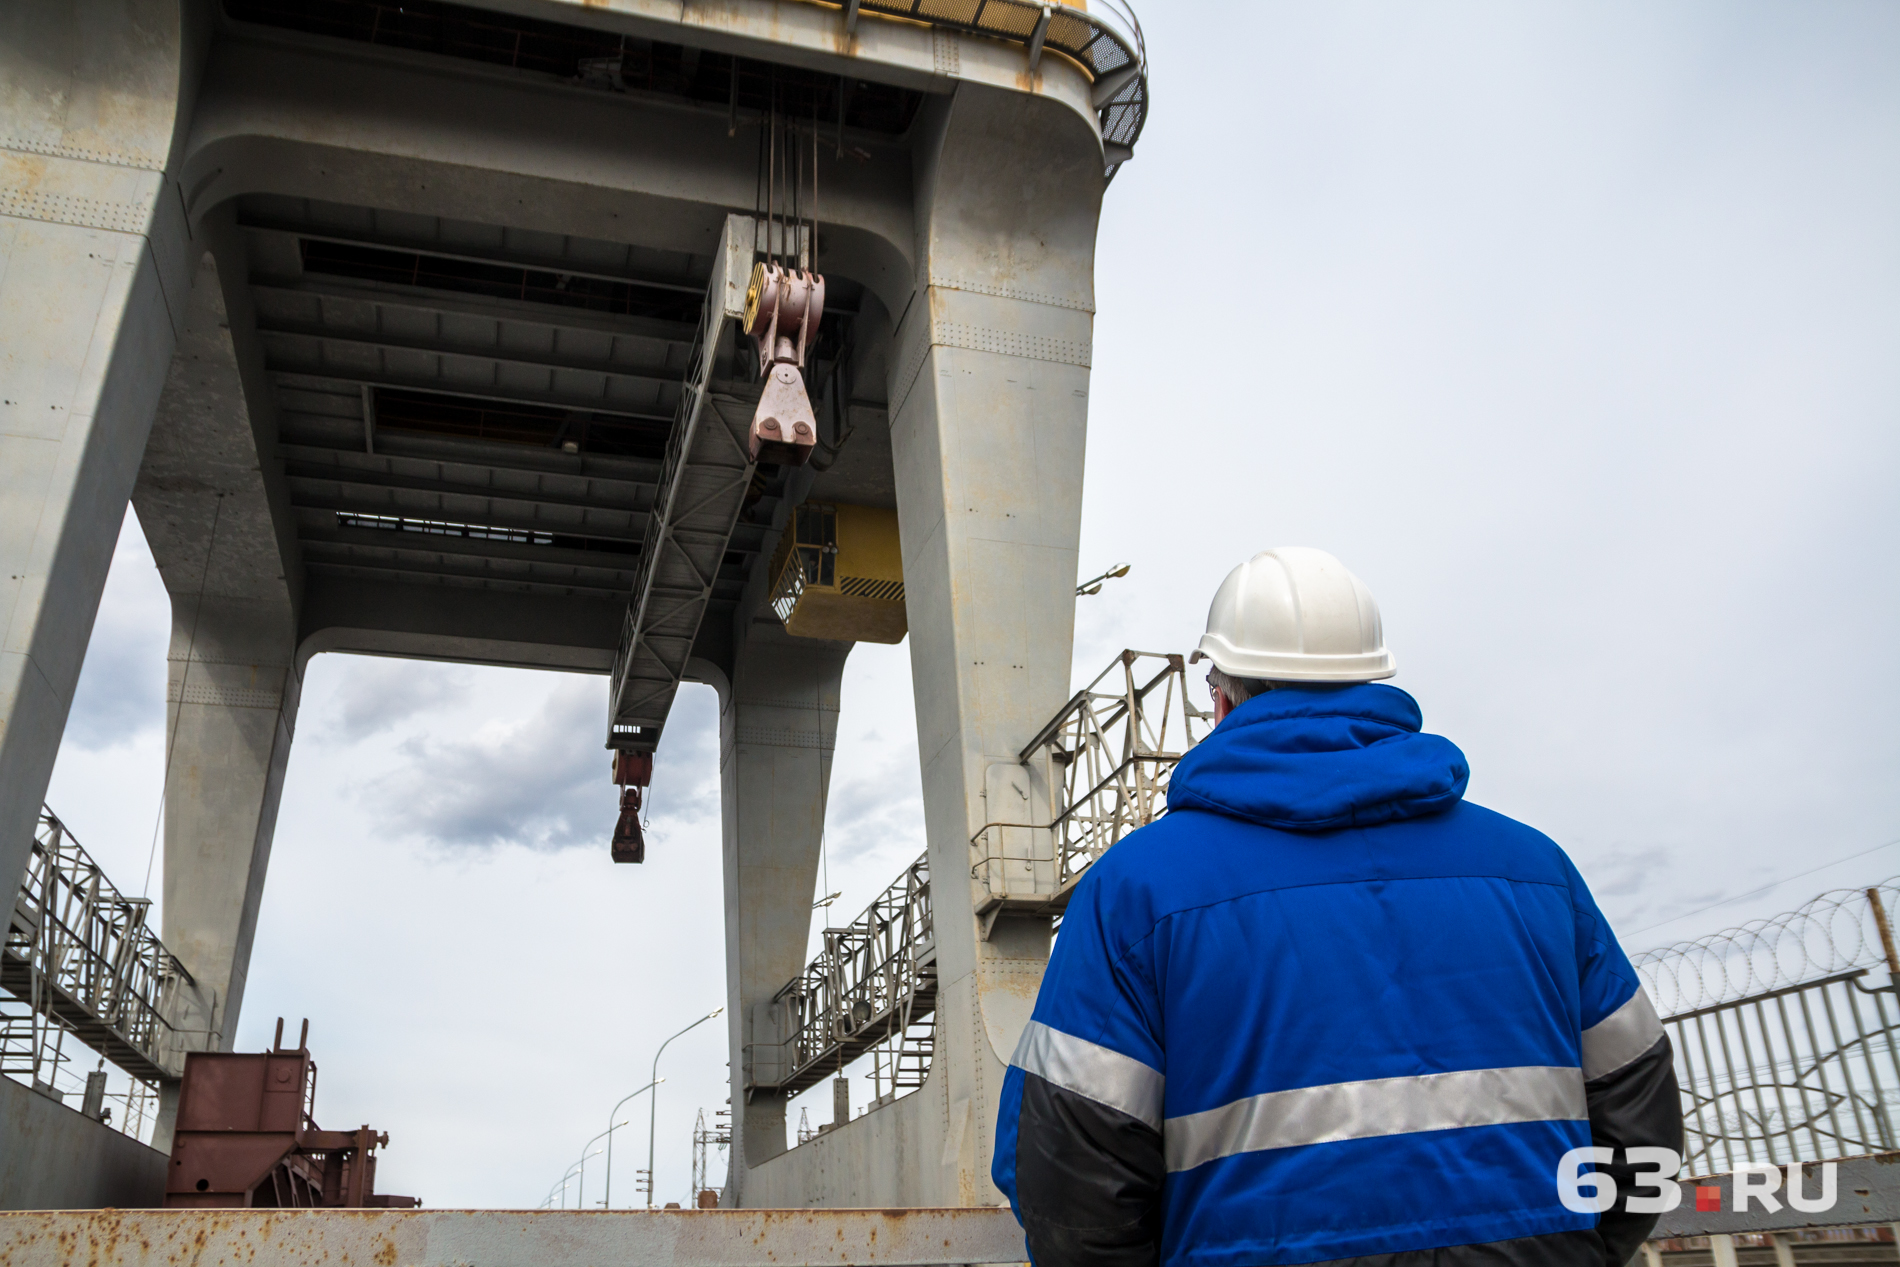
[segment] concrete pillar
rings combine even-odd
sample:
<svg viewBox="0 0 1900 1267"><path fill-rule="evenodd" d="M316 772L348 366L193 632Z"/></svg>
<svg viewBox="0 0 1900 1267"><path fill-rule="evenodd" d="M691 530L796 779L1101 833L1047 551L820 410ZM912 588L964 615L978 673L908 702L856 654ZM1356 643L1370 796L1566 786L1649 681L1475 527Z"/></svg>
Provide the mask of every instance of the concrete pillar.
<svg viewBox="0 0 1900 1267"><path fill-rule="evenodd" d="M971 838L990 820L1023 822L1017 807L987 807L992 766L1019 770L1017 754L1069 695L1092 326L1094 241L1103 183L1099 144L1083 123L1046 99L965 85L918 124L926 139L918 159L920 290L897 330L889 401L940 980L932 1079L943 1078L943 1139L935 1205L990 1204L1000 1199L988 1175L1003 1070L1033 1006L1051 941L1047 917L1003 917L986 930L978 919Z"/></svg>
<svg viewBox="0 0 1900 1267"><path fill-rule="evenodd" d="M237 279L232 291L242 302L246 269L240 247L210 225L204 234L218 243L198 260L177 343L132 500L173 604L169 655L162 936L213 1004L204 1033L180 1034L187 1049L230 1049L235 1032L299 697L295 603L296 558L282 497L271 488L276 427L267 386L245 376L262 358L239 354L256 339L247 304L227 304L225 277Z"/></svg>
<svg viewBox="0 0 1900 1267"><path fill-rule="evenodd" d="M13 893L24 874L34 817L44 796L108 568L172 350L175 300L185 292L189 254L180 193L172 176L195 89L198 39L179 0L24 0L0 6L0 892Z"/></svg>
<svg viewBox="0 0 1900 1267"><path fill-rule="evenodd" d="M744 1205L747 1171L786 1150L786 1098L774 1095L745 1096L746 1072L755 1010L804 969L838 716L840 681L851 644L790 637L769 618L749 626L729 683L722 686L720 715L728 1023L732 1052L732 1147L728 1186L721 1205Z"/></svg>
<svg viewBox="0 0 1900 1267"><path fill-rule="evenodd" d="M215 1001L211 1031L202 1045L209 1050L232 1050L300 695L300 679L294 665L295 637L286 606L217 594L174 595L169 671L162 939Z"/></svg>
<svg viewBox="0 0 1900 1267"><path fill-rule="evenodd" d="M1710 1235L1710 1246L1714 1267L1738 1267L1737 1250L1733 1236L1726 1234Z"/></svg>

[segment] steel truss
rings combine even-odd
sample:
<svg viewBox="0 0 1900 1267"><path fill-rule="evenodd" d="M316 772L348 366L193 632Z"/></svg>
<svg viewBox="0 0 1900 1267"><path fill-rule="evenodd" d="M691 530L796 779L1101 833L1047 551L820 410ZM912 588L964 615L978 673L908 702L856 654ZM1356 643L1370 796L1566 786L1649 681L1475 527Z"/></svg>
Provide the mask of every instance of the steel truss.
<svg viewBox="0 0 1900 1267"><path fill-rule="evenodd" d="M993 819L1015 808L1015 820L989 822L972 837L972 874L988 891L977 912L988 922L1008 908L1058 915L1089 866L1117 841L1165 813L1167 787L1175 764L1211 727L1212 717L1188 698L1184 656L1127 650L1076 695L1019 753L1020 767L992 768L988 798Z"/></svg>
<svg viewBox="0 0 1900 1267"><path fill-rule="evenodd" d="M71 1058L63 1048L69 1034L115 1064L146 1088L181 1075L186 1050L204 1046L212 1008L202 989L147 925L151 899L124 897L53 812L42 810L24 883L13 905L0 962L0 985L25 1009L0 1018L0 1071L51 1089L59 1064Z"/></svg>
<svg viewBox="0 0 1900 1267"><path fill-rule="evenodd" d="M815 1085L870 1052L880 1096L921 1086L930 1058L930 1024L937 993L936 955L927 856L911 864L850 926L823 930L824 948L801 975L782 988L766 1008L764 1043L755 1024L750 1091L768 1089L792 1096Z"/></svg>

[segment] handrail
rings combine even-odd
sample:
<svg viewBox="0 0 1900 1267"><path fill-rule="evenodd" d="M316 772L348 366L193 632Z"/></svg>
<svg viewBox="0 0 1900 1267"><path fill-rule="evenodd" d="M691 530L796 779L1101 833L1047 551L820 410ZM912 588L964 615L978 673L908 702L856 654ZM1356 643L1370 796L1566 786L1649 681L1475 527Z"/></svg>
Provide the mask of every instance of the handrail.
<svg viewBox="0 0 1900 1267"><path fill-rule="evenodd" d="M1122 162L1127 161L1144 127L1149 103L1145 35L1127 0L1089 0L1089 7L1030 0L975 0L968 19L931 11L945 6L920 0L806 0L845 10L848 30L864 15L897 18L1017 43L1027 50L1032 72L1042 54L1052 50L1078 63L1095 87L1094 105L1101 125L1107 179L1112 180Z"/></svg>

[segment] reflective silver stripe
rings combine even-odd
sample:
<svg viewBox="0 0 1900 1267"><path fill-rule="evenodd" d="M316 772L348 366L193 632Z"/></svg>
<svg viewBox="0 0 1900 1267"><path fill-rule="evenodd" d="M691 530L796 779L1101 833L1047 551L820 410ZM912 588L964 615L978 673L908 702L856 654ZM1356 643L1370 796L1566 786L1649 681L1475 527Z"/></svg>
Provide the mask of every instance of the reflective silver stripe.
<svg viewBox="0 0 1900 1267"><path fill-rule="evenodd" d="M1234 1154L1339 1141L1468 1127L1556 1120L1587 1120L1582 1072L1576 1067L1531 1066L1454 1072L1322 1085L1257 1095L1210 1110L1167 1119L1163 1133L1167 1170L1182 1171Z"/></svg>
<svg viewBox="0 0 1900 1267"><path fill-rule="evenodd" d="M1592 1081L1617 1071L1648 1051L1665 1034L1662 1025L1645 990L1639 986L1630 999L1602 1021L1582 1032L1582 1067L1585 1080Z"/></svg>
<svg viewBox="0 0 1900 1267"><path fill-rule="evenodd" d="M1127 1114L1159 1130L1162 1124L1164 1075L1145 1063L1032 1020L1025 1030L1010 1063L1053 1084Z"/></svg>

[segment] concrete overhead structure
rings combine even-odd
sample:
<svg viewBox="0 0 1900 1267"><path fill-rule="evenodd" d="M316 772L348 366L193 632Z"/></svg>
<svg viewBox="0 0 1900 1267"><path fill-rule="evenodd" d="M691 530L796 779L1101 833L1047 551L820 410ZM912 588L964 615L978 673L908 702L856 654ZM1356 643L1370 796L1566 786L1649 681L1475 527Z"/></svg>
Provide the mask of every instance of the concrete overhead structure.
<svg viewBox="0 0 1900 1267"><path fill-rule="evenodd" d="M340 651L611 674L612 744L651 750L681 679L714 683L720 702L734 1148L727 1202L753 1206L990 1205L990 1135L1003 1069L1031 1006L1050 941L1046 915L979 916L970 841L986 825L1036 811L993 801L1023 781L1019 750L1068 696L1100 199L1146 111L1137 39L1081 10L990 0L958 25L897 0L857 3L508 0L414 6L250 0L26 0L0 8L0 587L0 884L18 884L125 507L134 507L173 600L162 937L216 1002L204 1046L232 1043L308 657ZM823 502L896 511L922 759L939 987L934 1057L923 1088L788 1150L783 1094L758 1091L749 1073L759 1009L803 968L847 642L792 636L774 612L768 565L796 506ZM773 103L796 123L829 301L806 374L821 430L818 459L798 469L750 462L743 441L762 383L739 329L746 277L761 250L800 246L761 224L763 116Z"/></svg>

